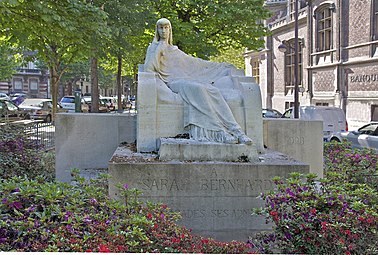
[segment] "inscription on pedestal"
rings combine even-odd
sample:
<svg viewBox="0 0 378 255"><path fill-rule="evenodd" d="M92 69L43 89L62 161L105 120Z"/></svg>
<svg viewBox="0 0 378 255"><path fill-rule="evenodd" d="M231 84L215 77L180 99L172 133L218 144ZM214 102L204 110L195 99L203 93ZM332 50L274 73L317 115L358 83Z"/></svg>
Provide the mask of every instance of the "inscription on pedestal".
<svg viewBox="0 0 378 255"><path fill-rule="evenodd" d="M193 230L193 233L222 240L245 240L256 231L270 230L271 226L267 225L263 217L251 216L252 209L263 206L264 202L259 198L261 194L270 190L274 187L272 180L273 176L287 177L291 171L308 172L308 165L299 164L295 165L277 165L271 166L262 164L236 163L163 163L164 164L110 164L109 173L112 177L110 184L110 197L116 197L118 192L115 188L115 182L127 183L131 187L142 191L142 200L167 204L172 209L181 213L182 217L179 223Z"/></svg>

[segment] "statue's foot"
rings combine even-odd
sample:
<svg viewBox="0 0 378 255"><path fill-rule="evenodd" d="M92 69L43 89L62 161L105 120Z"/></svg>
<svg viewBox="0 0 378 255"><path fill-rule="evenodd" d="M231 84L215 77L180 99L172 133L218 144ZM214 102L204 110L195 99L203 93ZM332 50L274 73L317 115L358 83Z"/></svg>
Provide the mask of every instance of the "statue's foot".
<svg viewBox="0 0 378 255"><path fill-rule="evenodd" d="M239 143L242 144L250 145L252 144L252 140L247 136L244 134L243 134L239 136L238 139Z"/></svg>
<svg viewBox="0 0 378 255"><path fill-rule="evenodd" d="M237 144L239 142L238 138L230 134L226 133L224 137L224 143L229 144Z"/></svg>

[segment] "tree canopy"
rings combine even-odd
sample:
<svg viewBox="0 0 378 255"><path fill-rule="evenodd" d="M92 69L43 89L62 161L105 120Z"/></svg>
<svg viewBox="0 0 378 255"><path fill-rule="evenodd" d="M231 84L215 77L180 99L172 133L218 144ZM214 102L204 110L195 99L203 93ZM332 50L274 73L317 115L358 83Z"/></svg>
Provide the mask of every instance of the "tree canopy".
<svg viewBox="0 0 378 255"><path fill-rule="evenodd" d="M20 62L21 58L20 54L17 54L17 50L13 48L9 45L5 43L5 41L0 38L0 81L4 81L10 79L21 61Z"/></svg>
<svg viewBox="0 0 378 255"><path fill-rule="evenodd" d="M35 50L38 58L45 62L49 68L53 105L53 111L56 112L58 85L60 78L64 73L63 62L67 65L89 55L91 49L95 43L91 38L95 37L100 38L107 34L107 28L104 22L106 18L106 14L98 8L81 0L48 0L40 1L18 0L6 0L0 2L0 33L8 37L10 42L31 50Z"/></svg>
<svg viewBox="0 0 378 255"><path fill-rule="evenodd" d="M173 36L174 44L184 51L199 57L207 59L224 51L231 48L241 49L247 47L251 49L256 49L263 46L263 37L268 32L267 28L263 25L262 20L266 19L270 14L268 10L264 7L264 0L179 0L173 1L169 0L153 0L150 2L158 17L164 17L170 19L173 27Z"/></svg>
<svg viewBox="0 0 378 255"><path fill-rule="evenodd" d="M48 66L50 71L53 100L57 93L57 84L69 65L90 58L95 55L101 65L107 70L117 73L118 81L120 76L137 74L137 63L143 63L147 46L152 40L157 19L164 17L170 19L173 27L173 43L186 53L206 59L212 59L235 63L242 59L241 53L244 48L257 49L263 46L263 37L267 32L261 21L269 17L269 12L264 6L264 0L106 0L43 0L39 1L21 0L0 0L0 36L6 37L9 43L17 45L25 49L37 52L37 57ZM237 57L237 61L230 60Z"/></svg>

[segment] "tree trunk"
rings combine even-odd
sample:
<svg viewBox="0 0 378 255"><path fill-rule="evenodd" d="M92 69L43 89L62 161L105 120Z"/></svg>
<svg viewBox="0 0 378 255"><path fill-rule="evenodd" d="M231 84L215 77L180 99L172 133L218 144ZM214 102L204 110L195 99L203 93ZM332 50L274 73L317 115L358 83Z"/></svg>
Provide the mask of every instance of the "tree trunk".
<svg viewBox="0 0 378 255"><path fill-rule="evenodd" d="M98 78L98 63L97 58L92 57L91 62L91 106L91 112L94 113L98 113L99 111L99 97Z"/></svg>
<svg viewBox="0 0 378 255"><path fill-rule="evenodd" d="M49 69L50 73L50 77L51 93L53 109L52 116L52 120L55 121L55 116L57 112L58 98L58 87L59 81L58 77L57 68L54 66L50 66Z"/></svg>
<svg viewBox="0 0 378 255"><path fill-rule="evenodd" d="M67 87L68 85L67 91L69 96L72 96L72 94L73 88L72 90L73 86L72 87L73 83L70 79L68 82L67 80Z"/></svg>
<svg viewBox="0 0 378 255"><path fill-rule="evenodd" d="M122 111L123 113L122 100L122 92L121 75L122 61L122 57L120 56L118 56L117 77L116 76L117 87L117 94L118 108L117 112L121 113Z"/></svg>

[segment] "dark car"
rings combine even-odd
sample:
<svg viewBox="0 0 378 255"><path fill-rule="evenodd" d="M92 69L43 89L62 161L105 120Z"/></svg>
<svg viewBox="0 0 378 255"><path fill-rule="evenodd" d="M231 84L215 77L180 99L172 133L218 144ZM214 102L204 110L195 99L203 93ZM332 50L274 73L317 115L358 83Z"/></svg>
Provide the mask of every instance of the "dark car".
<svg viewBox="0 0 378 255"><path fill-rule="evenodd" d="M262 109L262 117L265 118L281 118L282 114L277 110L273 109Z"/></svg>
<svg viewBox="0 0 378 255"><path fill-rule="evenodd" d="M30 115L26 112L21 109L11 101L9 100L4 99L0 99L0 117L1 121L13 121L25 119L30 119Z"/></svg>

